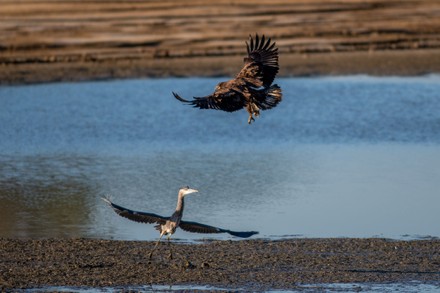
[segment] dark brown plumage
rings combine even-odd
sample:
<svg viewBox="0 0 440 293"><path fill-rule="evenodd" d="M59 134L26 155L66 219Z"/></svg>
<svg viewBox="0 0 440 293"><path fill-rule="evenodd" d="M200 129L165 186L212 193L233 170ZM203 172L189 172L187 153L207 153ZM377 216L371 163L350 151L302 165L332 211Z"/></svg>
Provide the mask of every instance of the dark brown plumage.
<svg viewBox="0 0 440 293"><path fill-rule="evenodd" d="M208 96L202 97L195 97L190 101L184 99L177 94L173 92L173 96L180 101L201 109L213 109L233 112L245 108L249 114L248 124L255 120L253 116L258 117L261 110L266 110L275 107L282 99L281 89L277 84L272 85L276 75L279 71L278 58L278 48L275 47L275 42L271 42L270 38L266 39L264 35L260 39L257 33L254 39L249 35L249 43L246 42L248 56L244 58L244 66L235 78L228 81L219 83L216 87L214 93Z"/></svg>

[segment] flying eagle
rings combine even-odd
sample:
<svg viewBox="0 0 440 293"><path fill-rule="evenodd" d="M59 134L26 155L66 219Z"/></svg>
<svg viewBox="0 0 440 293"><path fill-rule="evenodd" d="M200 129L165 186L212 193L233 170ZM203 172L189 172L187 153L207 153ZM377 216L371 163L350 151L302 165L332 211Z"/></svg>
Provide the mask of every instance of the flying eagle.
<svg viewBox="0 0 440 293"><path fill-rule="evenodd" d="M279 70L278 59L278 48L275 47L275 42L271 42L270 37L266 40L264 35L260 38L256 33L255 40L249 35L249 43L246 42L248 56L244 58L244 66L235 78L217 85L213 94L203 97L195 97L190 101L184 99L177 94L173 92L173 96L180 101L201 109L213 109L233 112L245 108L249 114L248 123L251 124L255 117L260 116L260 110L266 110L275 107L282 99L281 88L276 84L272 85L275 77Z"/></svg>

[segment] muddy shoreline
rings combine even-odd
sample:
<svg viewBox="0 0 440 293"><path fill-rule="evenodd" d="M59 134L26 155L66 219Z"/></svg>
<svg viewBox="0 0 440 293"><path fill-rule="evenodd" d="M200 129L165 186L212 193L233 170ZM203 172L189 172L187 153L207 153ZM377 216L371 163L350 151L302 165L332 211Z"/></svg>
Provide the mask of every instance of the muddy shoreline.
<svg viewBox="0 0 440 293"><path fill-rule="evenodd" d="M297 0L258 1L246 0L229 1L223 0L201 4L198 0L180 1L173 0L159 1L128 1L107 3L98 0L86 1L74 1L27 0L23 1L4 1L0 13L2 33L0 37L0 85L66 81L77 81L121 78L187 76L233 76L241 69L247 35L256 33L265 34L276 41L280 55L280 76L346 75L351 74L394 75L417 75L440 72L440 2L435 0L400 1L396 0L353 0L333 2L318 0L307 1Z"/></svg>
<svg viewBox="0 0 440 293"><path fill-rule="evenodd" d="M98 80L137 78L195 77L235 76L240 69L242 57L238 56L215 56L217 57L189 58L150 59L139 60L135 62L128 60L74 63L68 63L58 62L42 64L20 64L3 66L0 72L0 85L28 84L50 82L68 82ZM280 57L280 77L366 74L377 76L415 76L440 73L440 50L412 50L410 51L389 51L369 53L365 52L306 54L285 54Z"/></svg>
<svg viewBox="0 0 440 293"><path fill-rule="evenodd" d="M356 283L373 282L377 283L418 281L423 282L440 281L440 240L426 240L400 241L374 238L368 239L355 239L336 238L332 239L295 239L275 241L265 240L231 241L208 241L197 244L172 243L173 259L168 259L169 249L166 243L162 243L152 260L148 260L148 254L155 242L125 241L82 239L56 239L34 240L0 239L0 289L5 290L51 286L82 286L103 287L128 286L156 284L177 285L210 285L215 287L258 289L294 288L300 284L339 283Z"/></svg>

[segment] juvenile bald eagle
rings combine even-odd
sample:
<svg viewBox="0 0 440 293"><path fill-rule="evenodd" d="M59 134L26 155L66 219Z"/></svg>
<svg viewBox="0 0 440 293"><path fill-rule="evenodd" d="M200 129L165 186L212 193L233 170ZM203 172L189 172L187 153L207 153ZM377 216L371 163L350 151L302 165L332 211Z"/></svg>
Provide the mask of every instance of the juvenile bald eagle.
<svg viewBox="0 0 440 293"><path fill-rule="evenodd" d="M246 42L248 56L244 58L244 66L235 78L228 81L219 83L216 87L214 93L208 96L202 97L195 97L190 101L184 99L177 94L173 92L173 96L180 101L201 109L213 109L233 112L244 108L249 112L248 124L255 120L253 116L258 117L261 110L266 110L275 107L282 99L281 89L277 84L271 85L275 77L279 70L278 61L278 48L275 47L275 42L271 42L270 37L266 40L264 35L260 38L256 33L255 40L249 35L249 43Z"/></svg>

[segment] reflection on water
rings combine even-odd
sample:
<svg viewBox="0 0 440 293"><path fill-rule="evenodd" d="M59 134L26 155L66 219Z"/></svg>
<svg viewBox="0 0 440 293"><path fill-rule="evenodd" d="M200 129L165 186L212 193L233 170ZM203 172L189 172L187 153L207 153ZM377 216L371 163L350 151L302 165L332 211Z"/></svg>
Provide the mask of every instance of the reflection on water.
<svg viewBox="0 0 440 293"><path fill-rule="evenodd" d="M200 95L211 91L218 79L169 79L118 81L5 87L0 88L0 124L8 127L0 127L0 237L95 237L125 239L152 239L158 237L153 227L131 222L116 216L99 198L108 195L117 203L130 208L169 215L175 207L178 187L188 184L201 190L199 194L189 196L186 202L184 218L236 230L259 230L261 237L277 238L296 235L312 237L369 236L397 237L440 236L438 211L440 183L440 101L437 95L440 90L440 76L416 78L373 78L363 77L292 79L279 79L285 98L278 108L266 112L251 126L247 125L245 112L230 113L196 110L182 105L170 96L170 90L181 92L183 96ZM178 231L175 237L187 240L208 237Z"/></svg>
<svg viewBox="0 0 440 293"><path fill-rule="evenodd" d="M236 292L261 291L274 293L277 292L287 293L292 292L354 292L365 292L369 293L378 292L415 292L434 293L438 291L440 285L439 282L428 282L424 283L416 281L411 282L391 283L347 283L325 284L297 284L295 289L269 290L265 288L223 288L210 286L182 285L172 285L174 286L162 285L128 286L126 287L102 287L98 288L88 287L66 287L68 286L57 287L53 286L34 289L26 289L26 292L40 292L41 290L53 292L91 292L89 293L100 292L127 291L146 292L224 292L229 292L232 290Z"/></svg>
<svg viewBox="0 0 440 293"><path fill-rule="evenodd" d="M92 186L93 182L84 178L85 174L76 173L85 162L73 157L67 158L28 156L25 157L4 157L1 161L0 172L2 176L0 187L0 197L2 201L0 227L1 235L7 237L53 237L57 236L66 237L70 236L75 237L83 236L86 228L89 224L92 211L90 201L90 195L96 192L97 188ZM43 236L40 231L44 231Z"/></svg>

